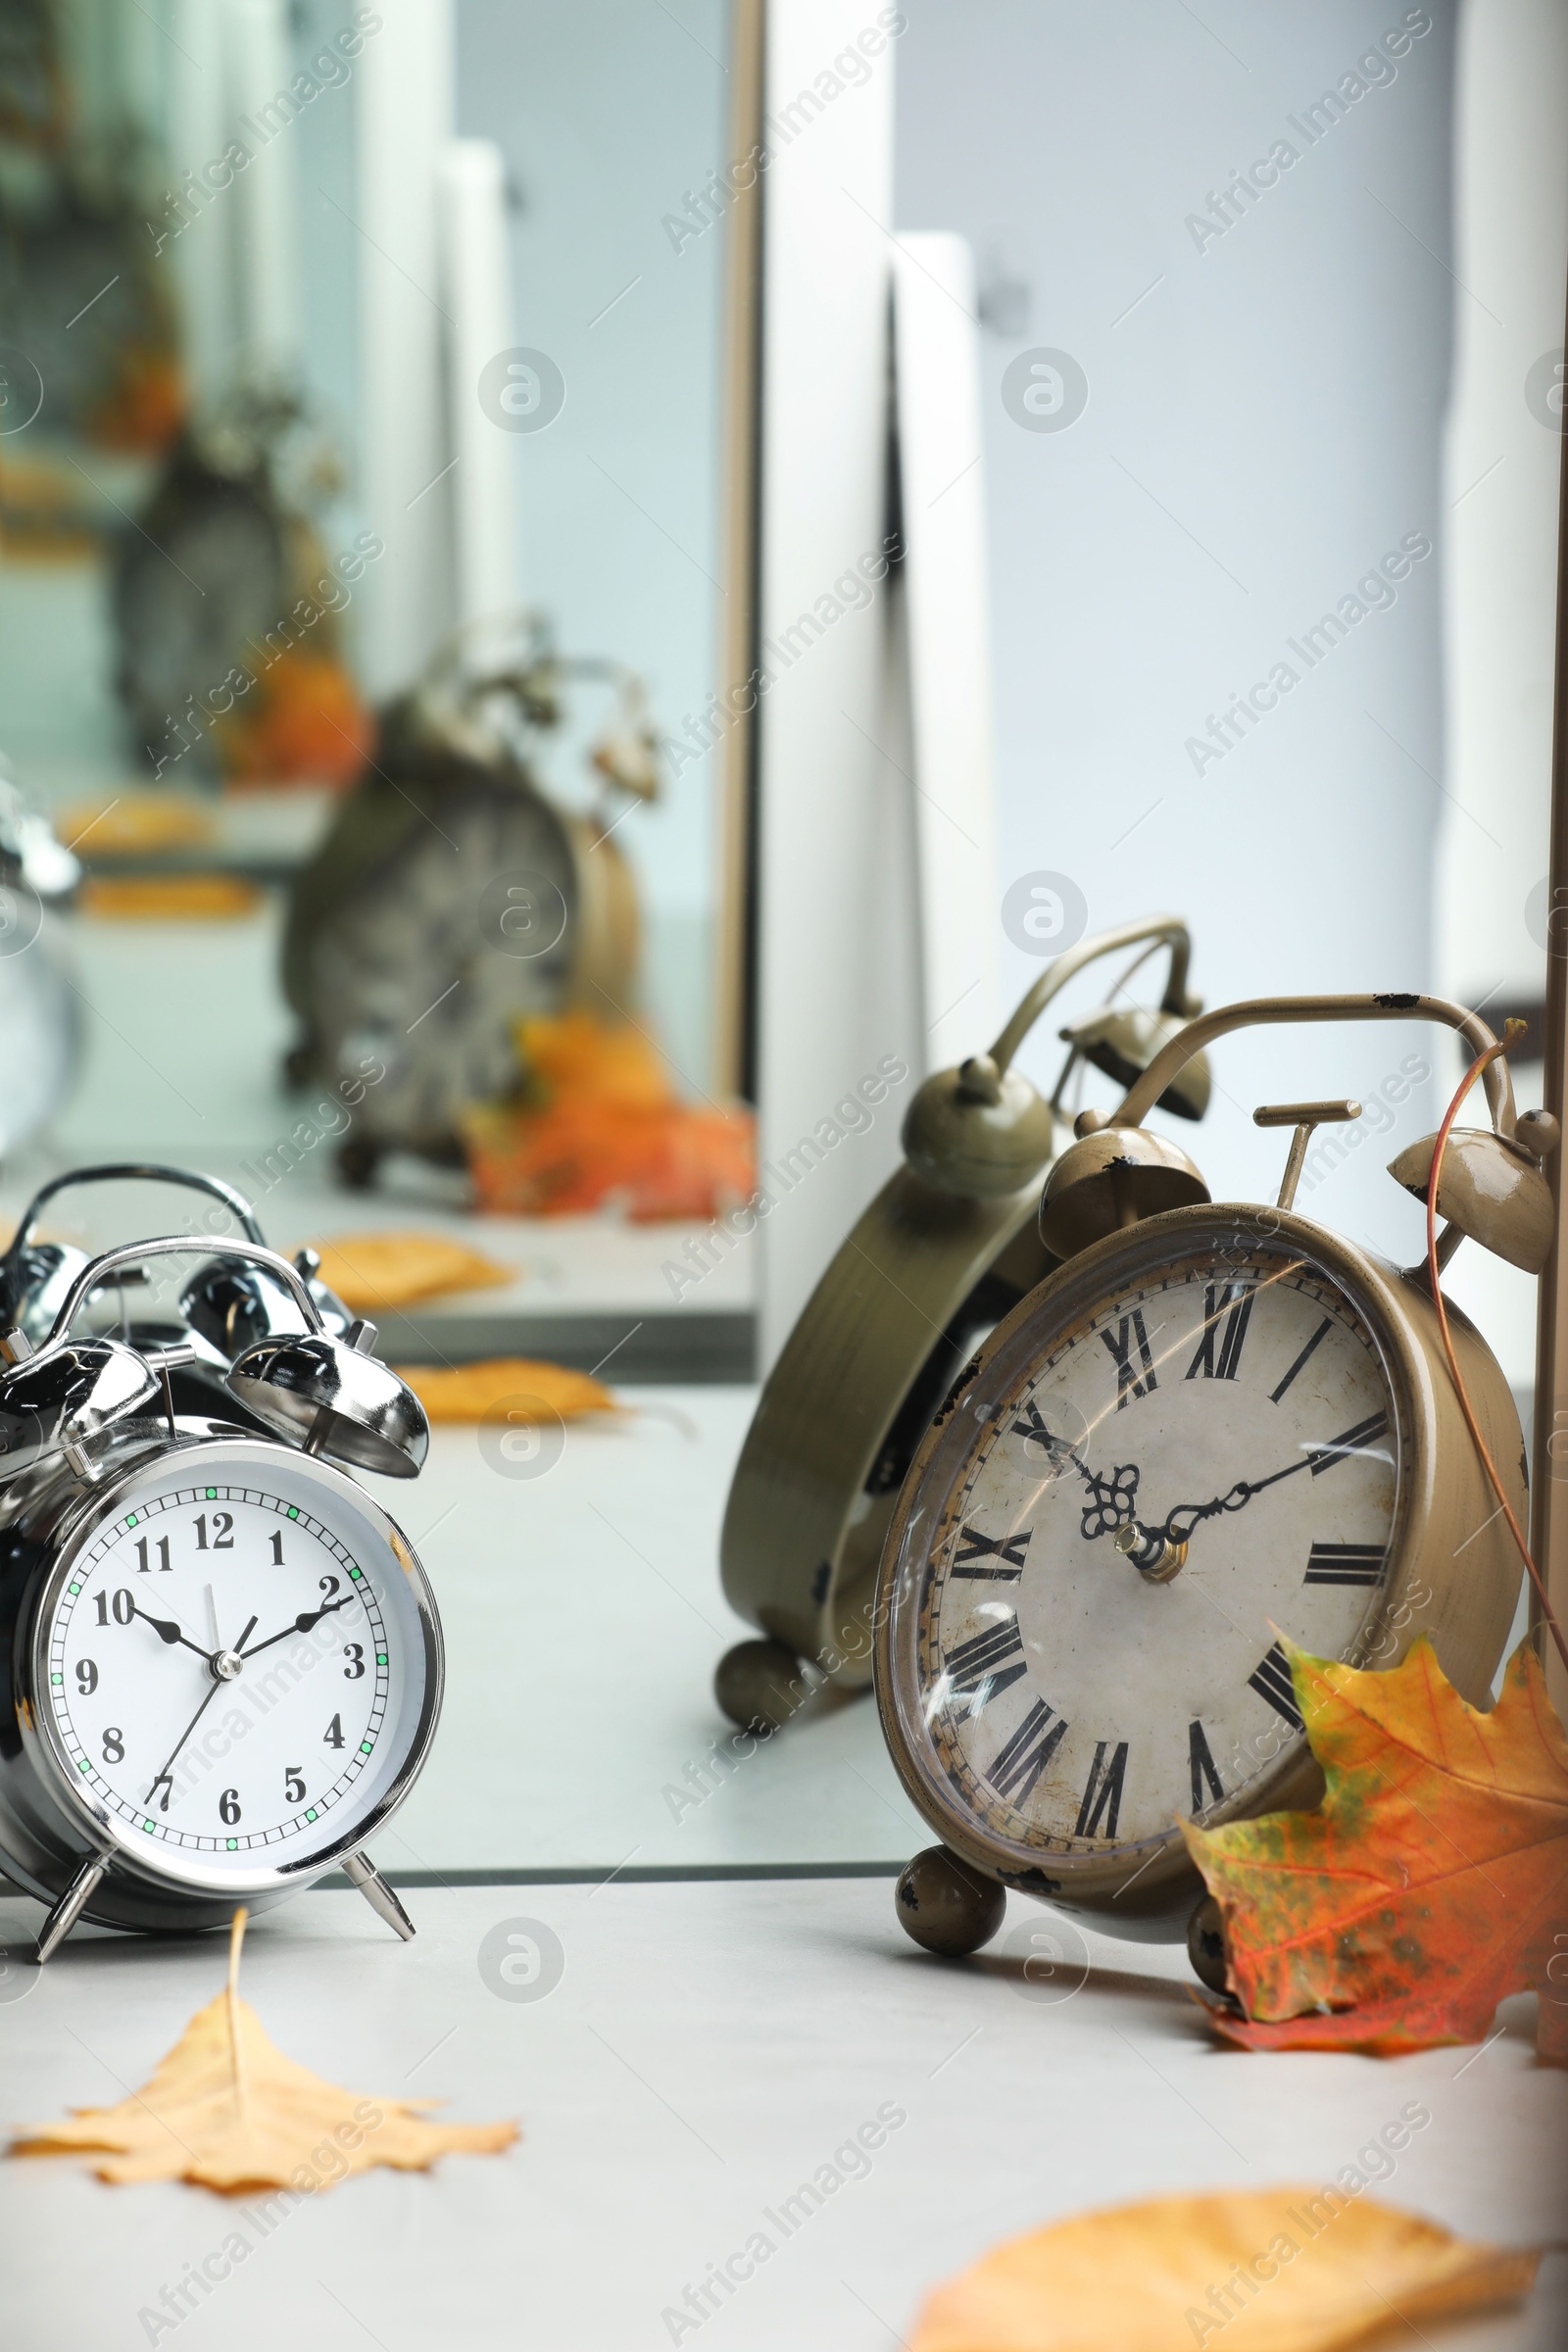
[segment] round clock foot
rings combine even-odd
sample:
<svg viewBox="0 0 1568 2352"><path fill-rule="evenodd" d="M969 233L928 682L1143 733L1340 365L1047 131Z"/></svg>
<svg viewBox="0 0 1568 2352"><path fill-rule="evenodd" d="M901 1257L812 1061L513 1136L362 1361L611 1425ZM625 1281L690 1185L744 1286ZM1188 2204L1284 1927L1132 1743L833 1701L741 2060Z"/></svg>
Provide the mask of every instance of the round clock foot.
<svg viewBox="0 0 1568 2352"><path fill-rule="evenodd" d="M1205 1893L1195 1907L1189 1923L1187 1940L1190 1962L1199 1979L1208 1989L1221 1994L1228 1993L1227 1958L1220 1908L1214 1897Z"/></svg>
<svg viewBox="0 0 1568 2352"><path fill-rule="evenodd" d="M898 1917L906 1934L923 1948L941 1956L958 1957L979 1949L998 1932L1005 1911L1005 1890L940 1844L923 1850L908 1863L897 1883L896 1899Z"/></svg>
<svg viewBox="0 0 1568 2352"><path fill-rule="evenodd" d="M714 1694L719 1708L741 1729L765 1735L781 1728L790 1721L808 1693L799 1659L785 1644L769 1640L750 1640L734 1645L721 1659L714 1676Z"/></svg>
<svg viewBox="0 0 1568 2352"><path fill-rule="evenodd" d="M380 1154L375 1145L362 1139L350 1138L339 1148L337 1158L337 1173L342 1184L350 1190L367 1190L373 1184Z"/></svg>

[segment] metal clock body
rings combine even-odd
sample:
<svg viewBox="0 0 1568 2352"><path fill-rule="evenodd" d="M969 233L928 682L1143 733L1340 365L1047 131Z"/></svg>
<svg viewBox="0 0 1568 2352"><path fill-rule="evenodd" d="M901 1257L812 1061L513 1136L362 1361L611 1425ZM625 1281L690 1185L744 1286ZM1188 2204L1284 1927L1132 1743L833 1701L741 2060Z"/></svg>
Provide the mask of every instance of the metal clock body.
<svg viewBox="0 0 1568 2352"><path fill-rule="evenodd" d="M385 1822L414 1781L433 1737L441 1697L442 1642L430 1589L404 1536L371 1496L338 1469L220 1422L133 1420L117 1429L87 1490L64 1459L0 1495L0 1635L13 1682L5 1716L17 1733L0 1743L0 1843L8 1876L52 1904L89 1857L108 1856L109 1868L85 1906L85 1917L124 1929L192 1929L225 1923L237 1900L264 1909L342 1862Z"/></svg>
<svg viewBox="0 0 1568 2352"><path fill-rule="evenodd" d="M329 1327L307 1271L255 1244L172 1236L122 1246L80 1265L40 1347L17 1321L4 1333L0 1378L0 1868L52 1908L38 1949L45 1959L78 1916L119 1928L180 1931L222 1923L238 1902L266 1908L337 1865L401 1935L414 1933L400 1904L361 1849L412 1788L437 1727L444 1674L440 1623L425 1575L399 1526L351 1472L416 1476L429 1443L424 1411L401 1378L372 1355L373 1326ZM73 1336L77 1315L126 1271L193 1251L207 1261L184 1302L199 1322L222 1279L249 1282L238 1320L270 1324L224 1363L219 1343L201 1338ZM231 1397L234 1413L176 1410L173 1382L205 1348L207 1396Z"/></svg>
<svg viewBox="0 0 1568 2352"><path fill-rule="evenodd" d="M79 996L69 978L70 966L56 927L56 910L70 904L81 875L77 860L56 838L46 818L28 807L0 757L0 1161L27 1140L60 1107L75 1079L81 1056Z"/></svg>
<svg viewBox="0 0 1568 2352"><path fill-rule="evenodd" d="M989 1053L924 1082L904 1124L905 1160L866 1207L818 1282L766 1380L732 1481L720 1543L725 1597L768 1639L737 1645L719 1665L718 1703L737 1721L783 1721L806 1693L799 1658L848 1690L871 1683L873 1600L878 1565L900 1489L929 1419L976 1344L1057 1262L1035 1230L1040 1178L1053 1153L1055 1108L1068 1073L1080 1057L1124 1077L1128 1054L1141 1066L1198 1005L1187 994L1190 933L1178 919L1154 916L1092 937L1056 958L1026 995ZM1125 1007L1061 1034L1072 1049L1051 1103L1011 1064L1015 1051L1053 997L1088 963L1114 953L1169 951L1169 974L1157 1013ZM1207 1072L1193 1069L1171 1106L1196 1118L1206 1101Z"/></svg>

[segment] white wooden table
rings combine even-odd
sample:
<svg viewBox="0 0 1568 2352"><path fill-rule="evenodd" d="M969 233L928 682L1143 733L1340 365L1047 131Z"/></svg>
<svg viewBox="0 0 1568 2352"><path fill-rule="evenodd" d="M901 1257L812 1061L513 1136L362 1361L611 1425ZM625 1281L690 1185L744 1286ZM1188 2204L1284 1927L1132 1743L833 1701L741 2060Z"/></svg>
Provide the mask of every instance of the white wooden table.
<svg viewBox="0 0 1568 2352"><path fill-rule="evenodd" d="M540 1476L512 1479L489 1467L473 1429L438 1429L427 1467L417 1484L376 1483L408 1531L433 1581L447 1636L450 1696L434 1751L412 1799L375 1846L392 1873L868 1861L901 1862L929 1838L896 1784L869 1695L816 1702L768 1744L737 1739L711 1699L711 1673L725 1648L753 1632L724 1604L717 1574L719 1522L733 1463L756 1397L750 1390L660 1388L622 1393L632 1410L620 1424L570 1424L560 1459Z"/></svg>
<svg viewBox="0 0 1568 2352"><path fill-rule="evenodd" d="M1536 2067L1528 2045L1529 1999L1505 2007L1506 2034L1483 2052L1442 2050L1401 2060L1239 2054L1215 2047L1186 1989L1178 1957L1090 1939L1090 1968L1064 1970L1054 2001L1027 1997L1020 1957L1047 1915L1015 1901L1000 1948L964 1964L917 1955L894 1923L885 1880L468 1887L417 1895L418 1940L400 1947L352 1893L318 1891L252 1927L243 1986L280 2048L360 2093L441 2098L455 2120L518 2119L524 2137L503 2157L450 2157L429 2177L375 2173L270 2215L182 2184L109 2189L72 2160L11 2161L0 2175L0 2255L7 2352L104 2352L176 2340L181 2351L445 2352L637 2352L700 2339L705 2352L888 2352L906 2336L924 2291L1000 2238L1086 2206L1220 2184L1322 2183L1412 2100L1431 2111L1380 2193L1467 2231L1512 2241L1561 2237L1568 2152L1568 2076ZM220 1938L158 1946L74 1937L23 2000L0 2003L0 2062L8 2119L35 2122L137 2088L224 1970ZM1466 2352L1556 2352L1568 2337L1568 2259L1551 2256L1526 2312L1389 2339ZM480 1965L487 1936L558 1938L562 1973L544 1998L502 1998ZM761 2231L773 2249L697 2328L674 2326L686 2292ZM215 2281L173 2328L157 2328L164 2292L211 2258ZM839 2153L880 2113L887 2137L865 2164ZM816 2205L797 2194L827 2164L843 2180ZM19 1904L0 1904L0 1936L32 1924Z"/></svg>

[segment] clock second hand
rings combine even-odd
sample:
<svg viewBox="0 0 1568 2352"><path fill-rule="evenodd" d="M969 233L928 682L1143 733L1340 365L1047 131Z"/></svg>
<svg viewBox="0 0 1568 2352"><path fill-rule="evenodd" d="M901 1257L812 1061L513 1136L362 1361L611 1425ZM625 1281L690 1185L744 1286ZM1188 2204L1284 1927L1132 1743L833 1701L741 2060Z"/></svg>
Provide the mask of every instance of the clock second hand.
<svg viewBox="0 0 1568 2352"><path fill-rule="evenodd" d="M180 1737L160 1774L156 1776L145 1801L150 1804L158 1787L171 1779L172 1767L206 1709L228 1677L220 1677L215 1670L212 1688L207 1692ZM234 1654L242 1654L244 1642L253 1631L258 1620L254 1614L241 1636Z"/></svg>

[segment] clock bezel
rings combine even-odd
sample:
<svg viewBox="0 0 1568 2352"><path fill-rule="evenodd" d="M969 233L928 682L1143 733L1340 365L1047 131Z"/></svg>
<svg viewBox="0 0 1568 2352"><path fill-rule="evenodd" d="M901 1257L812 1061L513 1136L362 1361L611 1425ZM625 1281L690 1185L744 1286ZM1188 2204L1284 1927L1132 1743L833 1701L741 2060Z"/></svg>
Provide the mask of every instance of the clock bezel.
<svg viewBox="0 0 1568 2352"><path fill-rule="evenodd" d="M910 1466L884 1547L877 1591L874 1676L883 1730L904 1789L946 1846L988 1877L1065 1908L1103 1914L1106 1929L1138 1939L1180 1939L1202 1887L1178 1828L1136 1842L1076 1854L1004 1838L965 1808L926 1740L915 1661L921 1599L952 1499L1002 1401L1068 1326L1112 1295L1206 1239L1253 1249L1278 1244L1298 1248L1344 1292L1379 1348L1393 1405L1397 1480L1387 1575L1358 1636L1351 1662L1363 1662L1375 1643L1381 1665L1394 1665L1424 1628L1419 1608L1396 1632L1390 1621L1406 1599L1420 1548L1412 1534L1432 1513L1436 1411L1428 1364L1409 1328L1410 1309L1397 1272L1294 1212L1235 1203L1200 1203L1153 1215L1093 1244L1052 1273L998 1325L932 1423ZM1203 1816L1205 1827L1320 1801L1323 1778L1303 1734L1298 1734L1244 1789Z"/></svg>
<svg viewBox="0 0 1568 2352"><path fill-rule="evenodd" d="M427 1755L438 1724L444 1689L444 1646L432 1589L406 1536L368 1489L334 1465L265 1438L182 1433L174 1442L137 1455L80 1497L64 1541L30 1605L18 1646L18 1716L24 1751L39 1784L70 1824L74 1838L111 1862L111 1873L188 1901L264 1899L298 1890L342 1862L374 1837L408 1795ZM213 1868L174 1849L147 1850L123 1822L86 1794L60 1737L50 1696L49 1650L56 1608L76 1562L121 1508L127 1494L153 1480L198 1478L209 1460L256 1469L258 1484L289 1474L365 1518L408 1578L425 1676L418 1712L406 1749L375 1804L349 1827L274 1868ZM89 1905L85 1917L99 1917L105 1908L102 1895Z"/></svg>

